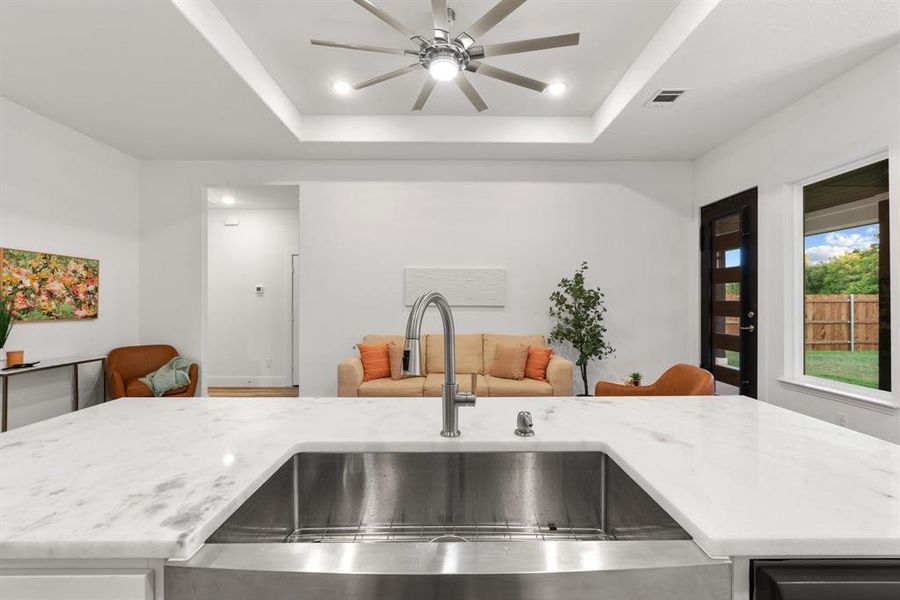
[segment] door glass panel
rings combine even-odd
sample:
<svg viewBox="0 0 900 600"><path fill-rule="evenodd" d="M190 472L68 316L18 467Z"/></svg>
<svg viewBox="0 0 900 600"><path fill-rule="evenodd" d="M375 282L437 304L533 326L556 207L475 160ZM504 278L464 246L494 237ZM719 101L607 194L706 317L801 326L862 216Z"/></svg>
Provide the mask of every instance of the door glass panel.
<svg viewBox="0 0 900 600"><path fill-rule="evenodd" d="M734 249L725 251L725 267L736 267L741 266L741 252L739 247Z"/></svg>
<svg viewBox="0 0 900 600"><path fill-rule="evenodd" d="M730 282L732 283L714 284L713 291L713 297L715 300L728 301L736 301L740 300L740 282Z"/></svg>
<svg viewBox="0 0 900 600"><path fill-rule="evenodd" d="M720 218L715 221L713 230L715 236L723 236L732 233L738 232L740 229L740 212Z"/></svg>
<svg viewBox="0 0 900 600"><path fill-rule="evenodd" d="M713 316L713 332L730 335L739 335L740 317L722 316Z"/></svg>

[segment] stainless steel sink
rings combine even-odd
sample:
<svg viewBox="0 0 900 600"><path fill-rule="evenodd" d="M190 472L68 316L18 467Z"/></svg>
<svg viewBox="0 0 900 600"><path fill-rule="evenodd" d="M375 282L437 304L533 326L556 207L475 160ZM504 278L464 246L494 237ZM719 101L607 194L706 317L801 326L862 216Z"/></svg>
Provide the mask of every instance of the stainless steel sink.
<svg viewBox="0 0 900 600"><path fill-rule="evenodd" d="M301 453L289 460L215 531L201 551L185 563L170 563L165 572L166 600L257 597L262 598L565 598L693 598L730 598L730 561L707 558L680 526L610 458L599 452L509 452L505 453ZM596 585L607 591L598 595Z"/></svg>
<svg viewBox="0 0 900 600"><path fill-rule="evenodd" d="M613 462L600 452L576 453L419 453L299 454L286 464L207 540L211 543L282 542L394 542L568 540L683 540L691 537Z"/></svg>

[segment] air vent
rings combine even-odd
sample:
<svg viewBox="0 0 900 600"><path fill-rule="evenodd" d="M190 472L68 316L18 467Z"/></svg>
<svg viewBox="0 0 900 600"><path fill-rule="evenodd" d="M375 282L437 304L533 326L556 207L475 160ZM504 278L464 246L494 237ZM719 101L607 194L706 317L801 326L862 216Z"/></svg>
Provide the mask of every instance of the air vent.
<svg viewBox="0 0 900 600"><path fill-rule="evenodd" d="M660 89L655 92L651 98L645 105L662 106L667 106L673 103L686 93L687 89Z"/></svg>

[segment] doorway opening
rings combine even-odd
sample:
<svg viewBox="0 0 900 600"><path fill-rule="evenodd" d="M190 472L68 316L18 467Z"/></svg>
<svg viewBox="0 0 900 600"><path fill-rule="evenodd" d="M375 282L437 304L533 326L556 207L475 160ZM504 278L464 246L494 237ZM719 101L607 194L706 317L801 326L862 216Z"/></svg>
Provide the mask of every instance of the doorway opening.
<svg viewBox="0 0 900 600"><path fill-rule="evenodd" d="M299 187L295 185L248 185L244 186L207 186L207 261L206 278L207 304L205 365L208 396L299 396L298 344L299 250Z"/></svg>

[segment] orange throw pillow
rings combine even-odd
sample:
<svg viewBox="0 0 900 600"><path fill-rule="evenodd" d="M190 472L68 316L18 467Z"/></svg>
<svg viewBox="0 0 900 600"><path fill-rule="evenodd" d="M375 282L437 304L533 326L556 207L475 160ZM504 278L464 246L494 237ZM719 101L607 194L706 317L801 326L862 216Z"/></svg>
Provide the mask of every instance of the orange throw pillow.
<svg viewBox="0 0 900 600"><path fill-rule="evenodd" d="M360 358L363 366L364 374L364 381L390 377L391 375L391 370L388 346L385 344L372 344L358 343L357 347L360 353Z"/></svg>
<svg viewBox="0 0 900 600"><path fill-rule="evenodd" d="M528 357L529 346L522 344L498 344L495 354L493 363L490 370L490 374L494 377L517 380L522 380L525 376L525 368Z"/></svg>
<svg viewBox="0 0 900 600"><path fill-rule="evenodd" d="M552 348L540 347L530 347L529 350L525 368L525 377L528 378L546 382L546 371L553 352Z"/></svg>
<svg viewBox="0 0 900 600"><path fill-rule="evenodd" d="M392 380L403 380L412 376L402 374L402 361L404 346L392 341L387 344L389 354L390 372L391 370L390 376Z"/></svg>

